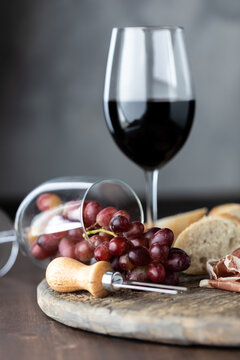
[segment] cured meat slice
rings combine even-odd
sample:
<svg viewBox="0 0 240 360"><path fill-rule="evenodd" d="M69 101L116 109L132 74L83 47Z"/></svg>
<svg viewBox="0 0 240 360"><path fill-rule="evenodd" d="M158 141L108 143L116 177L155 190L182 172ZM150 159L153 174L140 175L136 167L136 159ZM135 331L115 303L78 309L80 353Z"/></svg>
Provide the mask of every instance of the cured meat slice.
<svg viewBox="0 0 240 360"><path fill-rule="evenodd" d="M201 280L199 286L202 287L209 287L232 291L236 292L240 292L240 248L235 250L230 254L219 260L211 259L207 261L207 269L210 276L210 279Z"/></svg>
<svg viewBox="0 0 240 360"><path fill-rule="evenodd" d="M236 281L232 280L222 281L224 280L213 280L209 279L211 280L201 280L200 283L200 287L216 288L220 289L225 290L236 292L240 292L240 279Z"/></svg>

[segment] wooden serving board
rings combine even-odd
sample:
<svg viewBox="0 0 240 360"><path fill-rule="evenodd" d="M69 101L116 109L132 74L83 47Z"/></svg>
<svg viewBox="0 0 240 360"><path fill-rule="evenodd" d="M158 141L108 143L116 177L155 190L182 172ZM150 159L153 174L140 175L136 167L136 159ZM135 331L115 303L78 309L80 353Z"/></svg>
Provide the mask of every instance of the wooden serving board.
<svg viewBox="0 0 240 360"><path fill-rule="evenodd" d="M111 294L107 297L102 299L96 299L84 291L63 294L53 291L47 284L46 280L41 281L37 289L37 298L39 306L45 314L59 322L69 326L101 334L165 343L188 345L196 344L220 346L240 346L240 294L214 289L198 288L200 277L184 275L181 279L181 284L189 287L189 292L176 295L170 295L127 290L122 290Z"/></svg>

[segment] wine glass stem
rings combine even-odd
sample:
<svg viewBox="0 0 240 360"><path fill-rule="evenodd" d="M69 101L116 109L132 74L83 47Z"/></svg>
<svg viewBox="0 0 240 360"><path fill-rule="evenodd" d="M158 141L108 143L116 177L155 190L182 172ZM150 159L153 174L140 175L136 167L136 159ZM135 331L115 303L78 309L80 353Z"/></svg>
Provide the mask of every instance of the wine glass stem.
<svg viewBox="0 0 240 360"><path fill-rule="evenodd" d="M147 222L148 226L153 226L156 221L158 217L158 208L157 204L158 200L157 194L158 184L158 177L159 171L160 170L156 169L152 171L145 171L146 185L146 210Z"/></svg>

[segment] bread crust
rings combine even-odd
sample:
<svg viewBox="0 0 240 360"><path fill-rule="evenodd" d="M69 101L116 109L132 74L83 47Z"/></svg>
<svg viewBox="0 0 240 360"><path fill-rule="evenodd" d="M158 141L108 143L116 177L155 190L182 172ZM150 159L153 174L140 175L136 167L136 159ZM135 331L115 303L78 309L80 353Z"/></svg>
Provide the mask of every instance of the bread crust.
<svg viewBox="0 0 240 360"><path fill-rule="evenodd" d="M240 227L240 219L233 215L226 213L220 213L214 216L217 217L228 219L235 223L236 226Z"/></svg>
<svg viewBox="0 0 240 360"><path fill-rule="evenodd" d="M220 214L226 214L230 213L234 210L238 210L240 215L240 204L236 203L226 203L228 204L223 204L213 207L210 211L208 215L211 216L216 216Z"/></svg>

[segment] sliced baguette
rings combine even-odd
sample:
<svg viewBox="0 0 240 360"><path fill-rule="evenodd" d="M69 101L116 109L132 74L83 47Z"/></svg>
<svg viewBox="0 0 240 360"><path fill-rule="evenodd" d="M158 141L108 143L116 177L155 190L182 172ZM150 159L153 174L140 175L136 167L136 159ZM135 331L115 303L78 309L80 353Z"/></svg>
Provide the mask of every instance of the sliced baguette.
<svg viewBox="0 0 240 360"><path fill-rule="evenodd" d="M190 211L159 219L155 224L155 226L162 228L170 228L174 233L174 237L175 241L180 233L187 227L191 224L197 221L203 217L207 212L207 208L201 208L194 210ZM174 247L174 242L173 245Z"/></svg>
<svg viewBox="0 0 240 360"><path fill-rule="evenodd" d="M174 246L182 249L191 257L191 265L185 272L189 274L203 274L207 272L206 265L207 260L212 259L218 259L227 255L240 246L240 228L234 224L231 220L220 217L213 217L209 216L203 218L187 227L183 232L181 232L176 241Z"/></svg>

